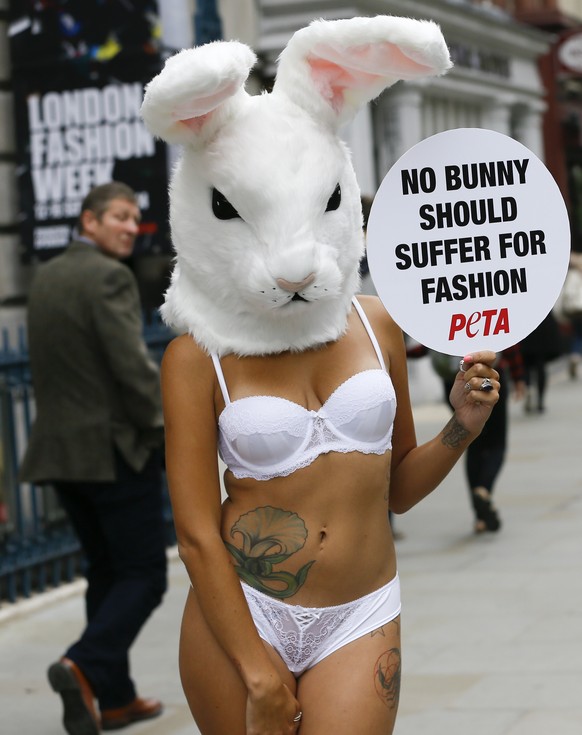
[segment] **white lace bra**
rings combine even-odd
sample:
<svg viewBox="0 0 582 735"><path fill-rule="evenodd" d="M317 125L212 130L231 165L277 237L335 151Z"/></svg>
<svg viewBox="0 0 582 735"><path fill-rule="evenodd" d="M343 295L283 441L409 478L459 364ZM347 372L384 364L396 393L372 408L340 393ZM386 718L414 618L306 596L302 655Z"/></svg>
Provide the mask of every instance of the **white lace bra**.
<svg viewBox="0 0 582 735"><path fill-rule="evenodd" d="M218 422L218 444L220 457L237 478L249 478L264 480L287 475L310 464L321 454L331 452L346 453L356 451L368 454L383 454L391 448L392 431L396 407L396 396L376 338L361 305L354 298L354 305L369 335L377 355L381 368L367 370L354 374L338 387L316 412L282 397L257 395L231 401L218 356L212 356L225 403Z"/></svg>

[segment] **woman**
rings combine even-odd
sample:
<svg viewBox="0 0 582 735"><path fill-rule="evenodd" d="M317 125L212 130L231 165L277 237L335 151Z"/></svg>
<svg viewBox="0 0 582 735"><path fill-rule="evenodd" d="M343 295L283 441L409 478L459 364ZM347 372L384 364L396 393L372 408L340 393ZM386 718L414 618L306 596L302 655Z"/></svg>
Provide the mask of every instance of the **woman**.
<svg viewBox="0 0 582 735"><path fill-rule="evenodd" d="M450 399L456 412L440 434L428 443L417 447L408 391L405 349L401 333L376 297L361 297L362 312L355 305L349 316L347 333L337 341L301 352L243 358L230 355L214 362L188 335L175 339L164 356L162 378L167 436L167 467L181 557L193 582L186 606L181 632L180 665L185 693L202 734L270 735L300 731L304 735L393 732L400 685L400 608L396 560L387 509L400 514L416 504L439 484L481 429L498 397L498 374L491 366L495 353L479 352L465 359L465 373L459 371ZM238 477L229 469L224 477L228 498L221 507L217 457L217 427L228 457L228 438L217 421L240 407L238 420L255 421L262 436L255 446L239 447L250 459L244 464L229 457ZM284 427L301 410L312 420L314 450L300 453L299 466L290 468L288 458L293 454L267 416L274 409ZM329 421L343 424L343 440L335 451L334 440L316 429ZM353 424L349 401L370 402L370 414L361 416L359 426ZM261 477L260 460L270 454L279 456L279 467ZM486 377L494 384L490 393L479 389Z"/></svg>
<svg viewBox="0 0 582 735"><path fill-rule="evenodd" d="M250 96L241 88L257 57L238 42L218 42L177 53L147 88L142 110L150 131L169 142L184 144L182 160L174 171L170 193L172 237L177 259L163 309L165 320L188 334L171 343L164 358L162 383L166 432L167 468L180 554L192 582L183 619L180 648L181 677L188 701L202 735L385 734L392 731L398 703L400 673L399 588L388 510L403 513L435 488L481 430L499 394L493 352L475 353L458 376L452 398L457 413L438 437L417 448L408 393L403 336L375 297L353 298L359 286L358 266L364 250L360 193L351 161L338 130L366 102L397 81L445 73L451 62L440 29L432 22L386 16L329 21L319 20L296 32L281 54L272 93ZM223 505L216 455L218 448L227 465Z"/></svg>

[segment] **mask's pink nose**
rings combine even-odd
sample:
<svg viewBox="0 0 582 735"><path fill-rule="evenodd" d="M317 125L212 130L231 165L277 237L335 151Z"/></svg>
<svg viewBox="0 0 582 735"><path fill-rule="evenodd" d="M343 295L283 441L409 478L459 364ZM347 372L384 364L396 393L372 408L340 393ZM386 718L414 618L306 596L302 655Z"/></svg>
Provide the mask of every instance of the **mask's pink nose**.
<svg viewBox="0 0 582 735"><path fill-rule="evenodd" d="M276 283L283 289L287 291L295 293L306 287L312 283L315 278L315 274L312 273L307 276L301 281L297 282L292 282L287 280L283 278L277 278Z"/></svg>

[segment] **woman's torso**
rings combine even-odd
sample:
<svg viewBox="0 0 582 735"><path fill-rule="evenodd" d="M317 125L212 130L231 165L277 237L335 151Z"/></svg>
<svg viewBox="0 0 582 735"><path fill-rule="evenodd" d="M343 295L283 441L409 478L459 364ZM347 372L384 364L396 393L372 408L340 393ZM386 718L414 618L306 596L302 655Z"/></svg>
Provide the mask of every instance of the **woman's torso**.
<svg viewBox="0 0 582 735"><path fill-rule="evenodd" d="M328 413L331 439L344 438L339 451L327 450L314 456L290 443L291 462L280 461L277 468L285 473L305 456L306 465L276 477L253 464L249 473L270 478L244 477L245 470L236 463L237 478L230 470L224 474L228 497L223 506L222 535L241 579L256 588L279 599L307 606L328 606L355 599L381 586L395 575L396 567L388 517L388 493L390 462L389 440L382 444L377 422L382 420L384 433L390 439L395 403L392 385L379 361L389 362L390 347L383 345L379 357L358 312L352 309L345 337L318 350L261 357L224 357L218 369L224 376L223 391L217 391L217 416L227 407L261 410L261 402L244 400L256 396L283 398L293 406L266 400L264 405L280 411L283 425L288 415L302 419L301 409L310 432ZM348 424L333 432L342 404L355 397L360 403L373 402L379 391L387 393L363 414L364 435L360 438L361 426L352 430ZM261 437L251 437L255 450L261 446ZM371 384L366 397L364 382ZM246 421L252 423L255 417L247 415ZM271 432L263 440L270 443Z"/></svg>

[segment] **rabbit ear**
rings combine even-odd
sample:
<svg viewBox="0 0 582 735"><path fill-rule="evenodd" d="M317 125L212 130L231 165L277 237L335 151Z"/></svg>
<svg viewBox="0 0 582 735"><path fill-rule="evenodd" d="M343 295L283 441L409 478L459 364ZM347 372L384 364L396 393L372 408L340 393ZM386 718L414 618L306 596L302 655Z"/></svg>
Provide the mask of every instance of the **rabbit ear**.
<svg viewBox="0 0 582 735"><path fill-rule="evenodd" d="M324 120L337 127L351 119L362 105L379 95L383 90L400 80L409 80L442 74L452 66L447 47L439 27L433 22L386 16L368 18L355 18L332 21L314 21L307 27L295 33L281 55L274 90L285 94L315 117Z"/></svg>
<svg viewBox="0 0 582 735"><path fill-rule="evenodd" d="M200 47L183 50L168 59L163 69L146 87L141 113L150 132L169 143L190 143L207 138L211 130L215 129L246 95L243 87L250 71L256 61L256 56L250 48L242 43L217 41Z"/></svg>

